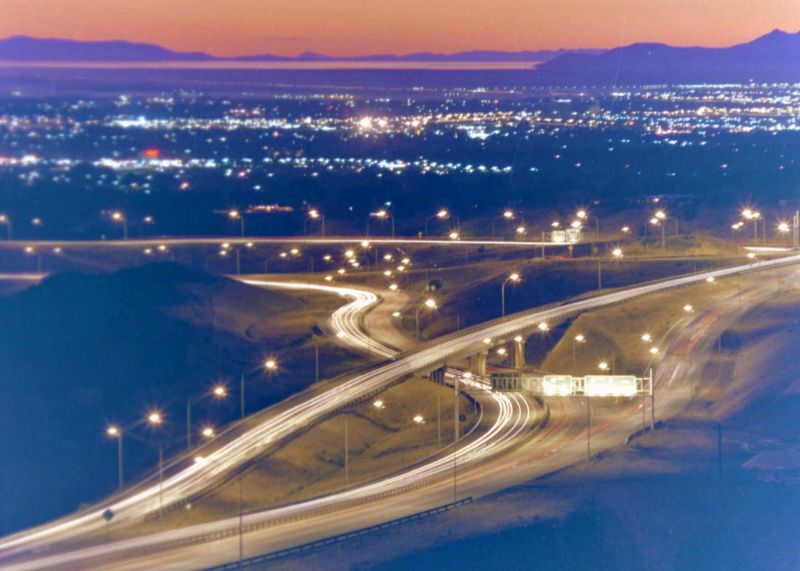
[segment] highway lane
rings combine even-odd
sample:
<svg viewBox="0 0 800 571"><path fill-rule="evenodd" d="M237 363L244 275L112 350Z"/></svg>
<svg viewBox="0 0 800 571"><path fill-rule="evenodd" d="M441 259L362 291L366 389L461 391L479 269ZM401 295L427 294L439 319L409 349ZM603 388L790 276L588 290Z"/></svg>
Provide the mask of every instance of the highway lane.
<svg viewBox="0 0 800 571"><path fill-rule="evenodd" d="M396 356L396 351L372 339L362 330L361 325L364 314L371 310L379 301L378 296L371 291L343 286L333 286L296 282L256 279L242 279L241 281L258 287L312 291L344 297L352 300L335 310L330 321L333 331L342 342L384 359ZM153 492L157 490L158 504L168 506L174 498L165 493L166 486L156 489L151 485L149 489L150 497L153 498ZM202 470L209 483L224 476L224 472L215 471L216 476ZM106 508L97 508L94 512L90 513L88 519L95 519L99 512ZM65 529L73 529L81 523L65 522ZM78 522L87 520L86 516L78 515ZM109 504L113 507L120 505L120 500ZM54 524L58 529L63 523L59 520ZM212 456L208 456L203 464L212 460ZM86 531L97 526L89 526ZM278 416L285 418L285 413ZM124 504L125 498L120 499ZM325 398L321 394L319 398Z"/></svg>
<svg viewBox="0 0 800 571"><path fill-rule="evenodd" d="M514 443L521 433L532 426L535 418L529 400L519 395L493 394L486 382L471 378L460 371L450 371L447 378L451 380L457 375L461 377L462 387L476 393L474 397L481 403L481 420L486 416L492 417L485 430L462 436L459 448L445 455L423 463L401 476L384 479L365 487L323 499L322 503L312 501L304 505L304 509L315 510L344 501L351 501L395 491L401 479L406 487L418 485L443 472L449 472L455 468L456 458L460 457L459 464L472 461L476 458L491 454ZM260 279L243 279L242 281L259 287L318 291L352 298L352 302L341 307L332 316L332 325L344 340L358 347L383 357L393 357L398 353L371 340L360 327L364 314L378 302L377 295L372 292L346 287L272 281ZM279 510L265 519L263 515L252 522L247 521L246 525L256 525L275 516L284 517ZM117 546L122 549L141 545L137 540L130 543L122 542ZM219 528L219 522L206 527L206 533L215 533ZM229 527L230 522L224 522L223 527ZM178 532L177 538L186 536Z"/></svg>
<svg viewBox="0 0 800 571"><path fill-rule="evenodd" d="M230 246L259 245L306 245L310 246L349 245L360 245L366 242L373 245L413 246L484 246L518 248L566 248L568 244L545 241L482 239L456 239L429 237L396 237L386 236L364 237L342 236L290 236L272 237L254 236L246 237L237 236L207 237L152 237L122 240L0 240L0 250L22 250L27 247L38 248L87 249L112 249L173 247L182 246L219 246L227 242ZM590 240L581 244L593 243Z"/></svg>
<svg viewBox="0 0 800 571"><path fill-rule="evenodd" d="M365 314L373 309L380 301L379 296L374 292L361 288L348 287L339 285L334 286L285 281L239 278L244 284L271 289L286 289L300 291L312 291L332 295L337 295L352 300L338 309L331 315L331 324L338 338L356 348L385 359L395 358L397 351L375 340L364 331L362 323Z"/></svg>
<svg viewBox="0 0 800 571"><path fill-rule="evenodd" d="M282 548L401 516L452 500L464 494L481 495L522 482L585 459L585 399L549 398L552 410L551 423L543 431L523 434L522 443L514 448L514 454L494 455L491 462L459 465L460 474L457 489L444 470L436 480L432 477L415 487L414 481L388 495L363 498L363 502L345 502L340 498L328 497L328 501L339 498L336 511L325 511L321 505L308 516L282 512L263 513L247 520L245 557ZM699 341L714 342L708 331L721 321L732 321L748 307L773 294L769 283L744 292L744 298L732 299L700 315L682 319L674 329L678 334L666 352L666 362L657 378L657 386L660 390L660 417L669 416L684 406L691 393L689 379L691 370L698 367L697 360L688 357L705 349ZM81 562L89 568L139 569L154 564L161 569L199 568L236 558L239 548L238 539L232 535L212 542L186 545L115 560L109 553L97 552L98 559L92 560L87 552ZM641 426L641 410L638 399L633 399L614 416L596 422L592 429L595 452L618 444ZM258 525L270 524L267 516L301 517L296 521L273 520L274 524L258 529ZM145 542L135 548L149 548ZM182 540L178 535L172 535L175 541ZM222 528L209 528L210 533ZM303 506L291 506L295 511Z"/></svg>
<svg viewBox="0 0 800 571"><path fill-rule="evenodd" d="M498 337L533 327L541 321L558 319L574 313L604 306L669 288L696 283L711 276L718 277L800 262L800 255L697 274L632 288L543 310L536 310L508 317L477 328L473 328L430 343L427 347L342 383L333 394L326 395L325 402L302 403L295 408L289 418L284 417L275 422L268 421L244 435L226 448L214 462L202 463L214 469L213 464L224 464L234 458L240 460L248 455L247 444L251 435L257 434L258 438L270 439L283 434L297 426L296 418L313 419L337 407L347 400L381 389L412 371L431 368L456 355L479 349L485 336ZM0 545L4 549L33 544L57 538L68 529L39 529L10 538ZM135 515L153 511L152 490L149 494L143 493L129 499L120 507ZM169 484L170 493L179 495L191 490L196 474L177 474ZM85 520L77 524L73 523L71 528L79 527L85 523L90 526L94 523Z"/></svg>

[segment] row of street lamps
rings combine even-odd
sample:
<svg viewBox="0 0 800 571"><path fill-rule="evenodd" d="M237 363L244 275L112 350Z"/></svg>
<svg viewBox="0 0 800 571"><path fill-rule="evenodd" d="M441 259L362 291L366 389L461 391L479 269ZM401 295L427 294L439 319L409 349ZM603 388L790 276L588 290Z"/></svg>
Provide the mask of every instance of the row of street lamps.
<svg viewBox="0 0 800 571"><path fill-rule="evenodd" d="M153 429L158 429L163 427L165 423L165 415L160 409L152 409L140 420L125 428L119 424L113 423L107 426L105 432L108 437L117 441L118 483L120 490L124 487L125 479L124 456L124 437L135 428L143 424ZM230 392L225 384L216 384L209 391L186 400L186 442L187 450L191 450L193 446L193 421L192 416L193 406L202 400L209 399L220 401L228 398ZM240 419L244 419L246 412L246 378L243 372L240 379ZM217 429L211 424L202 425L199 432L204 439L209 440L217 436ZM271 377L278 369L278 361L274 358L268 358L263 363L263 368ZM159 443L159 482L163 482L163 443Z"/></svg>

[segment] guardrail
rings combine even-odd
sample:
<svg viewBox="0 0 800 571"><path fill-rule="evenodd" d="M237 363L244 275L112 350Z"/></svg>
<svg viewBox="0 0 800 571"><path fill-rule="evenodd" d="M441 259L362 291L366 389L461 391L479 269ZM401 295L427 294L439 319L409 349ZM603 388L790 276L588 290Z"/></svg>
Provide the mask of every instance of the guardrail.
<svg viewBox="0 0 800 571"><path fill-rule="evenodd" d="M333 544L341 543L348 540L385 529L399 526L458 508L473 501L473 497L468 497L461 500L386 522L333 536L323 539L261 555L231 563L206 569L206 571L221 571L244 568L306 552Z"/></svg>

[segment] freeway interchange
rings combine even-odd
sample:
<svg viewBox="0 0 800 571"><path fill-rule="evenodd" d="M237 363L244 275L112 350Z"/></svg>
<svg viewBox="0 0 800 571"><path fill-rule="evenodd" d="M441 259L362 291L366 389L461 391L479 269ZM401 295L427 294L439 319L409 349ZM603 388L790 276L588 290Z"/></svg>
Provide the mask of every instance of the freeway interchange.
<svg viewBox="0 0 800 571"><path fill-rule="evenodd" d="M0 563L9 569L68 568L201 568L287 547L434 507L464 496L480 496L579 461L585 452L582 438L584 413L577 404L564 401L553 404L548 423L543 422L547 411L537 402L516 393L493 393L482 379L466 377L459 369L449 369L449 377L468 389L481 404L480 428L421 464L367 484L303 502L222 520L109 543L94 543L88 539L103 529L102 511L112 508L116 522L135 522L170 504L190 498L240 465L348 404L377 393L413 373L426 373L474 354L486 338L502 338L535 328L538 323L555 320L665 290L725 276L791 266L800 262L800 256L791 256L669 279L557 305L518 313L427 342L417 349L400 354L371 338L361 327L362 316L380 301L375 294L362 289L250 280L251 284L266 287L308 287L342 295L352 300L332 315L332 326L343 340L386 359L384 363L315 391L304 393L259 417L259 423L245 427L198 463L174 465L161 485L144 484L94 507L56 521L0 540ZM695 343L709 323L701 319L688 325L661 361L656 381L657 389L679 387L691 364L685 357L686 345ZM632 405L616 422L614 428L595 435L596 449L617 445L639 425L636 407ZM672 391L658 409L664 416L687 399L686 387Z"/></svg>

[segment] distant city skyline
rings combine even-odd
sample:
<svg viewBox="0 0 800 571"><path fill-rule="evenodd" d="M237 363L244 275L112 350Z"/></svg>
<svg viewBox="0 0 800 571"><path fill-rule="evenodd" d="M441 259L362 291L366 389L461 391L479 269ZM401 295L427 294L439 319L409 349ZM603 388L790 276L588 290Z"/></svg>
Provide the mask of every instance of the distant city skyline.
<svg viewBox="0 0 800 571"><path fill-rule="evenodd" d="M287 56L310 50L338 56L425 51L448 52L479 49L511 51L568 48L608 48L642 41L686 45L723 46L748 41L774 28L795 31L800 30L800 5L794 0L763 0L757 3L746 0L605 0L600 7L596 0L574 0L567 5L561 0L497 0L488 11L486 3L475 0L416 0L372 2L361 0L304 0L292 1L228 0L220 10L220 3L210 0L139 0L136 4L119 0L4 0L0 37L20 35L88 40L120 39L155 43L180 51L203 51L222 56L270 53Z"/></svg>

